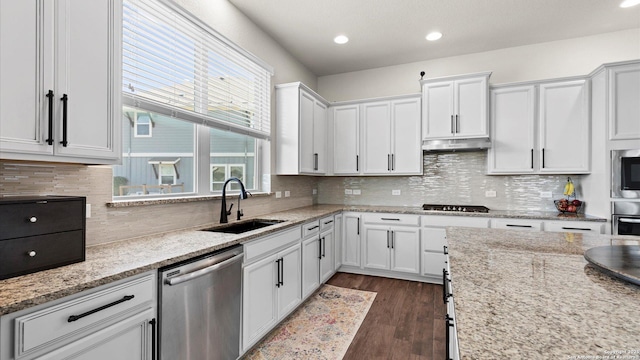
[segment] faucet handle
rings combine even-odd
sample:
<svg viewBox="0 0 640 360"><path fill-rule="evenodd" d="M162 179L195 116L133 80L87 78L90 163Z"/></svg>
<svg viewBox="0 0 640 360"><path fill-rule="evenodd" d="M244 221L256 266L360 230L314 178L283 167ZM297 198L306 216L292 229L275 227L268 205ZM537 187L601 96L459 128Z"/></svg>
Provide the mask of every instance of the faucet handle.
<svg viewBox="0 0 640 360"><path fill-rule="evenodd" d="M237 220L241 220L241 217L244 216L243 210L242 209L238 209L237 212Z"/></svg>
<svg viewBox="0 0 640 360"><path fill-rule="evenodd" d="M228 210L226 211L227 215L231 215L232 211L231 210L234 204L232 202Z"/></svg>

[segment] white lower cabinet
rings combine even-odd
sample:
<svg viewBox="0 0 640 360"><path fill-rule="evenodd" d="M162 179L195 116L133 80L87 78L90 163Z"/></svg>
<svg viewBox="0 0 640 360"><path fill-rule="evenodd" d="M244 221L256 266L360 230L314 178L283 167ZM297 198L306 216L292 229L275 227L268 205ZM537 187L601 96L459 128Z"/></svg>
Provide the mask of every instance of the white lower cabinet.
<svg viewBox="0 0 640 360"><path fill-rule="evenodd" d="M585 233L604 234L605 223L599 222L573 221L544 221L544 231L551 232L570 232L577 233L575 232Z"/></svg>
<svg viewBox="0 0 640 360"><path fill-rule="evenodd" d="M324 283L335 273L334 250L334 227L333 223L334 221L333 217L322 219L321 222L323 229L320 234L320 244L319 248L320 252L319 257L320 261L319 265L320 283Z"/></svg>
<svg viewBox="0 0 640 360"><path fill-rule="evenodd" d="M318 288L320 284L320 277L319 258L321 254L320 246L321 242L317 234L312 237L302 241L302 265L303 263L302 272L302 297L305 298Z"/></svg>
<svg viewBox="0 0 640 360"><path fill-rule="evenodd" d="M442 270L446 265L447 258L446 251L447 240L446 239L446 230L443 228L423 228L421 231L422 255L422 266L421 275L432 277L442 277Z"/></svg>
<svg viewBox="0 0 640 360"><path fill-rule="evenodd" d="M155 270L147 273L106 285L45 304L3 316L0 320L0 360L63 359L84 359L89 360L106 359L143 360L153 359L156 350L151 345L155 343L156 327L156 308L157 276Z"/></svg>
<svg viewBox="0 0 640 360"><path fill-rule="evenodd" d="M371 269L390 270L398 272L415 273L419 273L419 229L369 225L364 226L364 267Z"/></svg>
<svg viewBox="0 0 640 360"><path fill-rule="evenodd" d="M345 266L361 268L361 215L358 213L353 213L347 212L343 214L343 227L342 250L342 265Z"/></svg>
<svg viewBox="0 0 640 360"><path fill-rule="evenodd" d="M339 214L334 216L334 255L333 253L334 259L334 273L342 264L342 256L343 234L343 214Z"/></svg>
<svg viewBox="0 0 640 360"><path fill-rule="evenodd" d="M272 255L245 266L243 270L243 350L247 350L260 339L301 302L301 247L298 239L292 245Z"/></svg>

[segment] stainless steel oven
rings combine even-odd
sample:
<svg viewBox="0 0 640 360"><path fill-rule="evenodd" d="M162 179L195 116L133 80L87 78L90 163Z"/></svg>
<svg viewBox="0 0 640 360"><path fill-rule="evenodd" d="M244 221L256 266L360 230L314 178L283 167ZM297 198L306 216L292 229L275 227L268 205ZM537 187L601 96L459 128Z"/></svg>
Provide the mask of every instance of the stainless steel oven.
<svg viewBox="0 0 640 360"><path fill-rule="evenodd" d="M640 236L640 202L624 201L617 201L612 204L613 213L612 218L612 231L614 235L631 235Z"/></svg>
<svg viewBox="0 0 640 360"><path fill-rule="evenodd" d="M612 176L611 189L611 198L629 198L640 199L640 149L633 149L631 150L613 150L611 153L611 172Z"/></svg>

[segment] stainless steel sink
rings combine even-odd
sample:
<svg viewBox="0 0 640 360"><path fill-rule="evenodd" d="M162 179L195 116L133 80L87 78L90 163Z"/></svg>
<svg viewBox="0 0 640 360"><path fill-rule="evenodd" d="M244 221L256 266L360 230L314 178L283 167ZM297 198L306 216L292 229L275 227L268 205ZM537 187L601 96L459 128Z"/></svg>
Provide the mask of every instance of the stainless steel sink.
<svg viewBox="0 0 640 360"><path fill-rule="evenodd" d="M238 234L262 228L278 224L279 223L284 222L284 220L257 219L256 219L252 219L233 223L221 225L201 230L202 231L217 232Z"/></svg>

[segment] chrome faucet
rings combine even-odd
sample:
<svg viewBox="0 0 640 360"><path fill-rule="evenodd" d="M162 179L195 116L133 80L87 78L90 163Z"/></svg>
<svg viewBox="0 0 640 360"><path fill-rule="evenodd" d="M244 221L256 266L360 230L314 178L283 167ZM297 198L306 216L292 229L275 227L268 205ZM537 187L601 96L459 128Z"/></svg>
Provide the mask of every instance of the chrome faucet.
<svg viewBox="0 0 640 360"><path fill-rule="evenodd" d="M231 210L233 206L233 202L227 211L226 204L226 190L227 184L231 181L237 181L240 185L240 193L238 199L237 220L240 220L244 214L240 208L240 199L247 199L249 194L246 190L242 182L239 178L235 177L231 177L226 180L223 186L222 193L221 212L220 219L220 223L228 223L227 215L231 215Z"/></svg>

